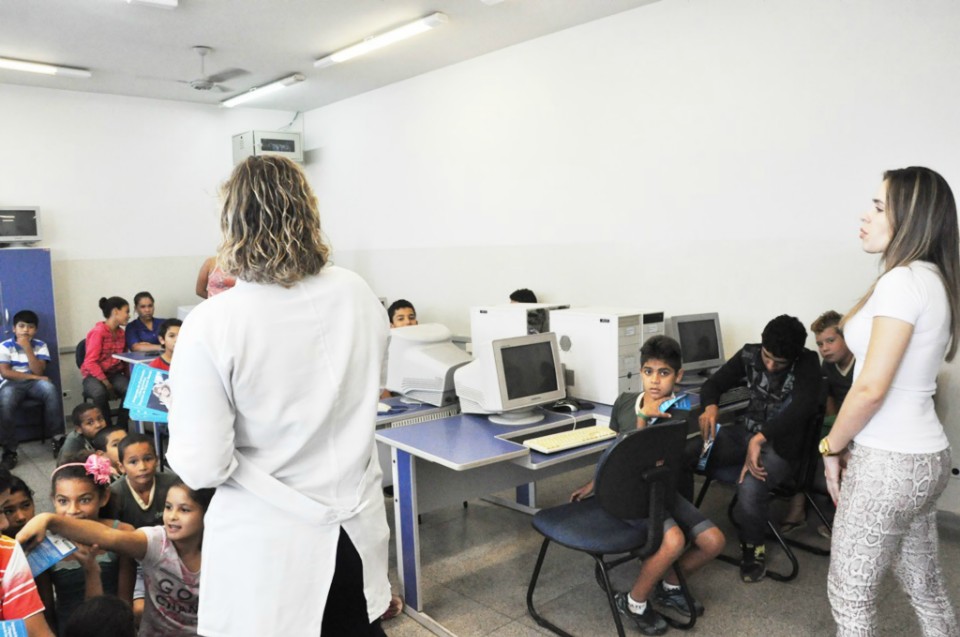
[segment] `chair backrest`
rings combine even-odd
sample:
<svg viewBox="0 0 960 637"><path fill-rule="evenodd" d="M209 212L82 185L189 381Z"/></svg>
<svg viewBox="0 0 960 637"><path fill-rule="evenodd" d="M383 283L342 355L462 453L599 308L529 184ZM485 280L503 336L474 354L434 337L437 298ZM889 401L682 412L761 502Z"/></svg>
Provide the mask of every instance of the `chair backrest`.
<svg viewBox="0 0 960 637"><path fill-rule="evenodd" d="M657 508L668 508L673 502L682 452L686 441L686 424L682 422L670 422L648 426L629 433L617 440L601 460L597 469L594 489L598 504L608 513L622 519L652 518L651 513Z"/></svg>
<svg viewBox="0 0 960 637"><path fill-rule="evenodd" d="M77 345L75 352L75 360L77 368L81 368L85 358L86 348L86 342L84 337Z"/></svg>

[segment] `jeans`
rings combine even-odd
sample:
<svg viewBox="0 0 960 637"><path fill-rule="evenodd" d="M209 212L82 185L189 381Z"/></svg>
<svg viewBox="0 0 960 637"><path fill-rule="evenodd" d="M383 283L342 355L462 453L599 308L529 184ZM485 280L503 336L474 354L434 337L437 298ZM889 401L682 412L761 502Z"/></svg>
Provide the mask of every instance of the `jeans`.
<svg viewBox="0 0 960 637"><path fill-rule="evenodd" d="M761 449L760 462L767 473L766 480L762 481L754 477L748 472L741 483L737 485L737 503L734 509L734 517L740 525L740 542L756 545L763 544L765 540L771 491L791 476L794 470L791 465L774 451L771 443L767 442ZM738 477L745 461L749 442L754 434L750 432L741 424L723 426L717 434L707 468L708 474L712 474L715 470L726 467L735 467Z"/></svg>
<svg viewBox="0 0 960 637"><path fill-rule="evenodd" d="M44 407L44 430L47 437L64 433L64 428L60 413L60 391L50 380L6 380L0 388L0 444L7 452L16 452L18 442L15 431L15 416L18 406L28 397L42 402Z"/></svg>
<svg viewBox="0 0 960 637"><path fill-rule="evenodd" d="M105 385L98 379L92 376L85 376L82 382L83 392L101 411L108 425L113 424L126 427L128 422L128 411L121 408L116 423L111 422L109 402L109 396ZM118 398L122 399L125 395L130 379L123 373L108 375L108 379L112 385Z"/></svg>

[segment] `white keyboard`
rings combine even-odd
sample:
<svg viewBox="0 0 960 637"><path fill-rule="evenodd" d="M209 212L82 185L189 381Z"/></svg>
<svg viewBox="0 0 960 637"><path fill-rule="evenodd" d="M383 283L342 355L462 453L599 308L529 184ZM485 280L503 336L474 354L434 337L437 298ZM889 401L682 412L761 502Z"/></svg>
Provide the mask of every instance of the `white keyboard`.
<svg viewBox="0 0 960 637"><path fill-rule="evenodd" d="M608 427L602 426L588 426L525 440L522 444L541 453L548 454L555 453L617 437L617 433Z"/></svg>

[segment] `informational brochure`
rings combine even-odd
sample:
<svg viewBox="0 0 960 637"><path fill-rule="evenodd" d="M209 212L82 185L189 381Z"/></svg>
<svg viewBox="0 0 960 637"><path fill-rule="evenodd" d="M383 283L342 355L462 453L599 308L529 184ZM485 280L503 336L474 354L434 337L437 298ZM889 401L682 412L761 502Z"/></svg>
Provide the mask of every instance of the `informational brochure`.
<svg viewBox="0 0 960 637"><path fill-rule="evenodd" d="M169 381L169 372L143 364L133 365L131 376L123 405L129 412L130 418L137 421L167 423L169 419L168 413L171 397Z"/></svg>
<svg viewBox="0 0 960 637"><path fill-rule="evenodd" d="M45 539L27 554L28 563L34 578L75 551L77 546L69 540L48 530ZM7 633L0 633L1 636Z"/></svg>
<svg viewBox="0 0 960 637"><path fill-rule="evenodd" d="M0 637L28 637L28 633L25 624L24 620L20 619L14 620L6 620L0 621Z"/></svg>

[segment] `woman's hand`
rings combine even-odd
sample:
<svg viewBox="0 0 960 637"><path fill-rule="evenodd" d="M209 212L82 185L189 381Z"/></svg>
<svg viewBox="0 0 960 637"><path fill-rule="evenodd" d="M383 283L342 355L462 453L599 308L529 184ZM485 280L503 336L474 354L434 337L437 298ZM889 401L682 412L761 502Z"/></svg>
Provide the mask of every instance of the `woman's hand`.
<svg viewBox="0 0 960 637"><path fill-rule="evenodd" d="M842 479L846 468L847 460L849 456L849 451L845 451L837 455L824 456L823 459L825 469L824 473L828 492L835 506L838 504Z"/></svg>
<svg viewBox="0 0 960 637"><path fill-rule="evenodd" d="M50 513L40 513L27 522L21 531L17 533L16 539L23 547L25 551L31 550L45 539L49 521L54 515Z"/></svg>

